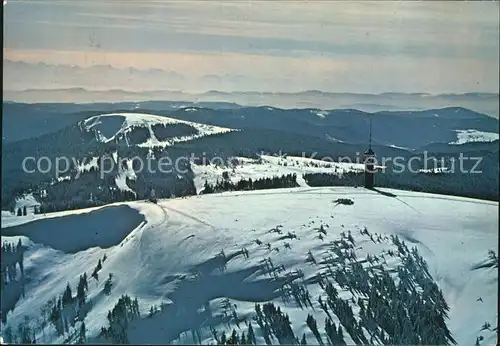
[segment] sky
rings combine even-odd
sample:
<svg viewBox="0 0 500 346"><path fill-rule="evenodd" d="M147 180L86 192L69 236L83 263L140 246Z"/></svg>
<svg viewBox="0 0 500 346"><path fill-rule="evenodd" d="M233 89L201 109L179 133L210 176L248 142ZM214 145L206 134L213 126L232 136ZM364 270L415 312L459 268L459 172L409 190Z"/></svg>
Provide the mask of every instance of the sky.
<svg viewBox="0 0 500 346"><path fill-rule="evenodd" d="M122 89L132 91L157 90L180 90L188 92L202 92L210 90L292 92L308 90L363 93L404 92L446 93L499 92L499 2L377 1L359 2L325 1L220 1L93 0L79 1L57 0L8 0L4 6L4 90L79 88L94 90Z"/></svg>

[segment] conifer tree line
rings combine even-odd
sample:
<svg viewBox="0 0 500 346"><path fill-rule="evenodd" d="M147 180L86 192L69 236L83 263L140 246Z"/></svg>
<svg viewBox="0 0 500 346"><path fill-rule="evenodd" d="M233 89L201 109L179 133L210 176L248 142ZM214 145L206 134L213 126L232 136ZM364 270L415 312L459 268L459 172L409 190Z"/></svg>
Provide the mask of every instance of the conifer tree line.
<svg viewBox="0 0 500 346"><path fill-rule="evenodd" d="M369 232L366 227L358 232L373 243L386 243L393 247L377 255L368 255L362 259L355 256L356 242L350 231L340 233L340 239L332 240L328 255L320 261L316 260L310 250L307 254L306 262L313 266L321 266L318 276L310 280L319 285L322 291L317 300L321 309L325 314L323 333L316 322L317 312L308 314L304 323L313 335L308 341L305 334L295 335L289 316L274 303L255 304L255 315L245 328L240 328L238 317L229 300L224 300L224 304L232 313L238 327L229 336L210 327L212 334L218 345L257 345L255 327L259 328L257 334L267 345L280 344L305 345L309 343L323 345L344 345L350 340L357 344L439 344L448 345L456 343L447 326L449 307L441 291L431 276L426 262L415 247L410 248L397 235L385 236ZM75 293L69 282L61 294L46 305L42 314L60 335L73 342L86 340L84 318L80 313L87 306L88 279L85 273L79 277ZM138 300L123 294L107 316L108 324L102 327L100 335L106 342L129 343L128 327L140 317ZM296 306L302 309L313 306L306 286L298 283L296 279L303 277L303 273L297 272L285 277L285 283L282 288L283 300L288 306L290 300L286 295L295 297ZM36 330L41 326L26 322L19 325L15 331L9 330L5 332L9 339L29 343L35 342ZM393 269L398 278L397 282L383 265L390 256L402 262ZM275 266L268 258L262 266L270 276L286 269ZM98 262L91 276L98 282L100 272L108 259L105 254ZM113 274L109 275L102 286L105 295L109 295L113 286ZM198 330L192 334L195 341L203 342ZM150 312L150 318L160 311L153 305ZM318 233L327 234L326 228L322 224L318 229ZM489 251L489 257L498 260L494 251ZM3 248L12 248L12 244L4 243ZM242 248L241 253L248 257L247 250ZM350 293L350 298L346 298L346 293Z"/></svg>
<svg viewBox="0 0 500 346"><path fill-rule="evenodd" d="M341 233L341 240L332 242L337 259L328 256L323 262L328 268L325 273L320 273L317 281L327 295L320 295L318 301L321 308L326 314L323 337L314 316L309 314L305 322L315 338L314 344L325 345L346 345L346 335L357 344L442 344L447 345L456 343L445 323L449 309L441 291L430 275L425 261L415 247L410 250L398 236L384 237L378 234L372 234L365 228L359 232L375 243L386 241L391 242L398 250L389 250L379 256L367 255L366 262L370 265L365 267L358 261L353 251L355 243L350 231ZM281 343L307 345L305 333L300 340L294 335L288 316L272 303L267 303L262 306L256 303L254 320L260 328L262 337L267 345ZM254 344L249 339L250 331L238 333L235 329L228 338L223 332L220 336L212 329L214 337L219 345ZM399 280L398 285L381 264L386 256L402 258L402 263L397 269ZM341 298L337 286L354 294L350 299ZM306 261L314 266L317 262L310 251ZM333 263L340 261L344 266L334 268ZM356 304L360 311L356 317L353 308ZM302 307L301 300L296 298L297 305Z"/></svg>
<svg viewBox="0 0 500 346"><path fill-rule="evenodd" d="M9 242L3 242L1 246L1 257L2 255L1 268L2 273L1 278L1 287L3 292L4 286L17 280L18 269L16 268L19 266L20 275L24 275L24 253L26 249L22 244L21 238L16 244Z"/></svg>
<svg viewBox="0 0 500 346"><path fill-rule="evenodd" d="M70 283L67 283L66 287L62 294L50 300L42 307L39 317L35 319L29 316L25 316L25 320L14 329L9 326L5 329L4 338L7 343L19 343L28 344L43 343L47 340L37 340L35 335L39 332L45 333L45 329L48 324L52 325L57 336L61 336L65 335L68 343L77 341L82 342L86 342L86 330L83 318L80 314L86 302L86 297L88 290L88 284L86 272L80 276L77 288L76 297L73 293ZM82 322L78 329L73 329L78 319Z"/></svg>
<svg viewBox="0 0 500 346"><path fill-rule="evenodd" d="M498 171L493 175L488 173L476 174L470 174L458 172L450 174L430 174L406 172L400 173L396 173L389 170L375 174L375 187L388 188L421 192L469 197L489 200L498 201L498 188L492 190L492 186L498 187ZM345 172L341 174L327 173L307 173L302 175L307 184L312 187L329 186L353 186L355 187L364 185L364 172Z"/></svg>
<svg viewBox="0 0 500 346"><path fill-rule="evenodd" d="M74 210L95 207L105 205L106 203L117 202L129 201L137 199L135 194L129 191L123 191L116 189L109 191L109 197L103 200L95 199L93 200L89 199L66 201L62 201L44 202L39 206L34 209L34 214L42 214L68 210Z"/></svg>
<svg viewBox="0 0 500 346"><path fill-rule="evenodd" d="M100 334L105 340L108 340L118 344L128 344L129 342L127 332L130 322L140 318L139 303L136 297L133 301L128 295L122 295L112 310L108 311L107 317L108 323L108 327L102 327Z"/></svg>
<svg viewBox="0 0 500 346"><path fill-rule="evenodd" d="M292 174L287 174L279 177L277 176L271 178L267 177L254 180L250 178L240 180L236 183L231 182L228 176L223 178L222 180L218 181L214 184L210 184L206 180L204 185L203 194L218 193L216 192L231 191L256 190L266 189L287 188L298 187L297 178L296 173Z"/></svg>
<svg viewBox="0 0 500 346"><path fill-rule="evenodd" d="M218 332L212 329L213 336L217 341L217 345L257 345L253 328L250 322L247 332L243 331L239 334L234 328L229 338L223 331L219 337Z"/></svg>
<svg viewBox="0 0 500 346"><path fill-rule="evenodd" d="M252 322L255 322L259 327L262 336L266 345L278 344L301 345L307 345L307 340L304 332L300 338L295 336L292 327L289 316L281 311L281 308L270 302L263 304L255 304L255 315L250 322L246 322L247 329L238 332L234 329L228 337L225 332L220 333L211 327L212 336L216 341L216 345L259 345L260 341L257 340L255 331Z"/></svg>
<svg viewBox="0 0 500 346"><path fill-rule="evenodd" d="M322 340L314 316L308 315L307 324L319 344L344 344L343 338L347 333L356 344L371 344L375 343L390 344L440 344L447 345L456 343L446 324L449 309L442 292L429 274L427 265L415 247L410 250L398 236L391 236L388 240L397 247L397 251L389 250L380 257L368 255L366 259L369 265L365 268L356 258L352 250L355 244L353 238L343 232L341 241L335 241L332 251L337 257L327 256L324 261L327 267L326 271L318 276L318 282L326 295L319 295L318 300L321 309L326 313L325 328L327 340ZM398 285L380 263L385 260L385 256L401 257L403 263L396 268L399 279ZM366 228L360 232L375 243L383 241L380 235L370 234ZM336 286L351 292L353 296L350 300L342 299ZM360 311L357 317L354 313L349 302L358 306ZM309 253L306 261L314 265L315 260ZM341 324L336 325L333 319L335 315ZM364 329L369 335L365 335Z"/></svg>
<svg viewBox="0 0 500 346"><path fill-rule="evenodd" d="M65 343L84 343L87 339L86 337L85 316L90 306L87 297L89 289L89 280L86 272L80 275L75 292L69 282L68 282L63 292L59 295L48 301L42 308L39 316L35 319L29 316L25 316L25 320L14 329L9 326L4 334L6 342L11 343L21 343L28 344L43 343L47 340L36 340L36 333L39 332L45 333L45 328L50 324L54 329L56 335L65 337ZM112 285L111 281L112 275L111 273L102 290L108 295ZM107 259L105 254L102 259L99 259L98 263L94 270L95 273L102 269L102 263ZM2 247L7 249L13 246L10 244L6 243ZM75 324L80 321L80 326L76 329ZM19 241L18 246L22 250L22 245Z"/></svg>
<svg viewBox="0 0 500 346"><path fill-rule="evenodd" d="M24 254L26 250L26 247L22 245L21 239L16 242L3 242L1 249L1 265L0 286L0 290L2 294L2 304L1 309L2 315L2 321L5 325L7 322L7 314L15 309L15 304L21 297L25 297L25 286L26 282L24 266Z"/></svg>
<svg viewBox="0 0 500 346"><path fill-rule="evenodd" d="M101 206L109 203L129 201L144 199L149 197L150 190L153 186L158 198L169 198L173 196L185 196L197 194L196 193L190 171L185 175L177 175L175 171L169 174L150 173L145 169L134 181L126 177L126 183L132 191L119 189L116 184L116 173L111 173L101 179L99 170L92 166L89 170L81 174L79 178L75 180L57 182L53 185L47 184L40 184L37 189L29 188L24 189L22 193L33 193L39 190L46 190L47 196L43 198L39 198L41 205L34 208L34 213L39 214L50 213L59 211L80 209ZM23 215L23 210L21 210L19 216Z"/></svg>
<svg viewBox="0 0 500 346"><path fill-rule="evenodd" d="M246 329L241 327L237 321L237 326L240 332L233 330L229 337L224 330L221 334L211 326L210 329L213 337L217 345L257 345L261 342L256 339L256 334L252 323L256 323L264 340L267 345L276 344L307 345L305 333L300 340L294 334L289 316L281 311L280 307L271 302L263 304L255 304L255 315L251 321L245 321ZM238 319L233 309L233 317L236 322Z"/></svg>
<svg viewBox="0 0 500 346"><path fill-rule="evenodd" d="M80 163L89 163L93 158L97 158L97 165L88 167L82 172L71 162L71 170L63 176L69 179L58 181L56 173L52 171L47 174L36 173L24 175L20 178L18 173L2 190L2 206L17 215L18 211L14 206L16 199L27 194L32 194L41 205L35 209L35 213L49 213L57 211L78 209L99 206L109 203L145 199L149 196L150 190L153 184L158 198L169 198L173 196L184 196L196 194L189 163L182 161L179 167L172 167L171 171L165 172L165 166L160 170L160 161L163 157L167 157L174 162L180 157L185 157L185 153L182 149L171 148L168 152L163 148L155 148L151 150L153 158L150 162L151 169L143 167L141 171L137 160L132 161L134 167L130 167L124 162L120 168L117 164L110 168L110 161L114 160L112 153L116 151L120 161L126 158L139 157L146 161L150 153L148 148L116 146L106 147L82 151L81 156L72 153L66 157L81 157ZM136 180L126 178L126 183L134 192L119 189L115 181L122 168L137 170ZM23 215L24 210L22 207L19 215ZM110 169L104 173L104 169Z"/></svg>
<svg viewBox="0 0 500 346"><path fill-rule="evenodd" d="M273 303L265 303L262 307L258 304L255 305L256 319L257 323L263 332L266 343L271 342L274 336L280 344L299 344L299 340L295 336L290 323L289 316L281 311L280 307L276 307Z"/></svg>

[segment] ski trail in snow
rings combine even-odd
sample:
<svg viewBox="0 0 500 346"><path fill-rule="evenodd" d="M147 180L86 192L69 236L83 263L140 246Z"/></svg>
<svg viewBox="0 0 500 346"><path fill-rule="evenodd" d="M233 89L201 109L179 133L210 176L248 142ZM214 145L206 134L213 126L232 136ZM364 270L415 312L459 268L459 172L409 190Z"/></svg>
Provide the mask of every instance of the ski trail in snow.
<svg viewBox="0 0 500 346"><path fill-rule="evenodd" d="M167 214L165 208L159 205L157 205L160 209L162 211L163 217L162 215L162 220L158 223L152 226L153 227L155 227L161 225L165 223L167 219Z"/></svg>
<svg viewBox="0 0 500 346"><path fill-rule="evenodd" d="M302 175L297 175L297 176L296 180L299 186L302 187L309 187L309 186L305 180Z"/></svg>
<svg viewBox="0 0 500 346"><path fill-rule="evenodd" d="M421 215L423 215L423 213L422 213L407 203L397 197L392 197L395 199L404 204L416 212Z"/></svg>
<svg viewBox="0 0 500 346"><path fill-rule="evenodd" d="M143 251L144 245L144 233L148 231L150 229L158 227L166 223L167 219L167 214L164 208L161 206L157 204L151 203L152 204L161 210L162 214L161 220L159 222L152 224L149 225L147 224L142 228L139 240L139 253L140 263L144 263L144 253L148 251Z"/></svg>
<svg viewBox="0 0 500 346"><path fill-rule="evenodd" d="M461 199L449 197L429 196L423 196L403 195L398 195L398 197L412 198L429 199L433 199L449 201L457 201L469 203L473 204L490 205L494 205L499 202L489 201L481 201L481 200L464 197Z"/></svg>
<svg viewBox="0 0 500 346"><path fill-rule="evenodd" d="M308 189L303 190L295 192L299 194L308 193L312 193L318 191L324 190L324 188L310 188Z"/></svg>

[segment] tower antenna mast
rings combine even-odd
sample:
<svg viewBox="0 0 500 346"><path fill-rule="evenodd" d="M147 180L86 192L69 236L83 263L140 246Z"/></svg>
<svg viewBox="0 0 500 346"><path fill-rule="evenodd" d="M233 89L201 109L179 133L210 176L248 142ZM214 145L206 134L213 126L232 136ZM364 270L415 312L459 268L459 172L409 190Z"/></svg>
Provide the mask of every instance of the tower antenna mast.
<svg viewBox="0 0 500 346"><path fill-rule="evenodd" d="M372 139L372 117L370 114L369 127L369 149L371 149Z"/></svg>

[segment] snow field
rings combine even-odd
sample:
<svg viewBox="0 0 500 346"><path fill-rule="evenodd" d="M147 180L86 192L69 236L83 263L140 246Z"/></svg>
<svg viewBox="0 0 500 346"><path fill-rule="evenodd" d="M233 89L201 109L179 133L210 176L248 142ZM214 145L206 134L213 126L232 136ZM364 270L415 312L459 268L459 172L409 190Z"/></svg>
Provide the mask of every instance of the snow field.
<svg viewBox="0 0 500 346"><path fill-rule="evenodd" d="M305 322L308 313L314 313L320 332L324 335L325 316L316 299L325 292L315 283L306 284L314 309L301 309L292 301L284 302L278 290L269 288L273 285L270 275L263 269L263 260L270 258L275 267L283 266L285 270L280 276L299 271L305 275L296 282L308 281L326 269L325 265L305 263L309 250L319 263L331 254L332 244L350 231L355 241L354 252L358 259L365 259L368 254L378 256L396 248L390 241L374 242L360 232L365 226L371 234L387 239L396 235L410 247L416 246L450 307L448 326L458 344L473 344L479 335L483 335L485 344L494 342L495 332L480 330L484 321L496 325L497 270L490 268L473 269L484 261L490 248L497 253L498 203L462 198L394 190L387 190L398 196L391 198L364 189L344 188L300 188L293 189L214 194L160 201L158 205L145 202L118 203L120 213L141 216L111 246L102 239L102 243L71 254L33 241L24 235L21 240L29 248L25 254L26 296L18 301L14 310L8 314L8 326L15 326L24 320L24 316L36 314L47 301L63 291L68 281L74 291L80 275L86 272L89 277L98 260L107 257L99 274L100 282L90 279L88 297L92 307L85 319L89 341L97 341L100 328L107 325L106 316L123 293L138 298L142 317L128 332L131 343L193 343L190 329L200 328L202 343L215 343L213 339L201 312L205 303L211 307L213 320L221 322L213 327L229 336L233 328L239 332L247 330L244 321L240 323L241 330L231 321L224 320L220 304L226 297L235 305L238 317L250 320L255 314L254 305L271 301L289 315L294 335L300 338L305 333L309 344L317 342ZM12 235L2 237L2 241L17 242L20 224L31 225L34 232L44 226L43 219L50 219L68 229L67 242L81 242L84 230L71 237L71 222L81 222L77 215L89 214L87 225L89 237L97 231L112 233L116 218L97 213L112 207L106 207L16 218L15 222L2 216L2 227ZM44 342L61 342L65 337L58 337L50 324L36 336ZM110 296L102 293L104 282L111 272L114 278ZM387 256L384 268L390 270L400 263L399 258ZM336 198L350 198L355 202L352 206L333 204ZM151 305L164 306L164 310L147 319ZM353 294L337 285L341 298L349 300ZM259 343L264 342L257 323L251 321ZM321 224L326 232L322 241L317 235ZM221 251L228 260L225 269L220 267L222 262ZM237 253L246 248L249 258ZM283 239L289 232L298 238ZM352 342L344 330L345 342ZM354 304L353 311L359 313Z"/></svg>

